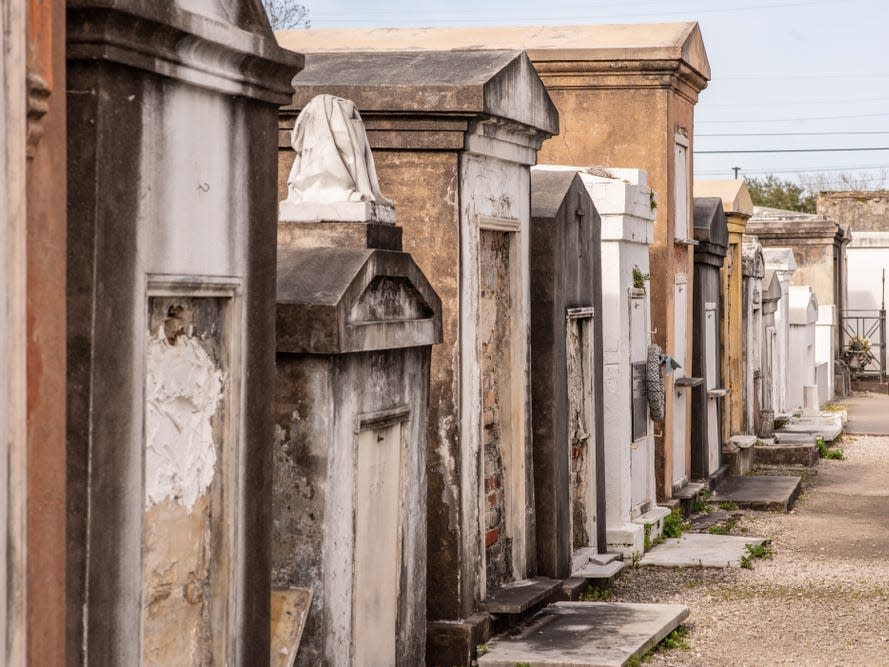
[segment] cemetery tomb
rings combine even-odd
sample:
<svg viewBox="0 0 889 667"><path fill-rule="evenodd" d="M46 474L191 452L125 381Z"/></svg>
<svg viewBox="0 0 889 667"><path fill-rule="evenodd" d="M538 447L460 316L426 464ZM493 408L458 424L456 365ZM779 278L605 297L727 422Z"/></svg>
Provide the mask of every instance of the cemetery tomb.
<svg viewBox="0 0 889 667"><path fill-rule="evenodd" d="M67 659L74 663L129 665L268 664L269 618L270 447L272 439L275 231L275 145L277 108L291 99L291 80L304 60L278 47L258 2L174 3L163 6L125 0L113 3L81 2L67 8L67 77L68 146L68 482ZM169 47L172 33L179 49Z"/></svg>
<svg viewBox="0 0 889 667"><path fill-rule="evenodd" d="M804 386L816 387L815 364L816 324L818 316L818 302L811 286L791 286L789 292L789 347L790 351L787 368L788 376L788 386L787 405L789 412L801 409L804 404Z"/></svg>
<svg viewBox="0 0 889 667"><path fill-rule="evenodd" d="M602 372L602 325L600 220L582 178L573 170L534 169L531 180L531 262L535 269L531 277L532 430L533 434L538 575L562 579L590 562L590 557L605 549Z"/></svg>
<svg viewBox="0 0 889 667"><path fill-rule="evenodd" d="M755 435L759 432L762 384L762 356L761 352L763 339L762 286L764 271L762 248L755 237L745 235L743 242L743 276L742 287L744 350L744 377L745 389L743 407L743 430L745 434Z"/></svg>
<svg viewBox="0 0 889 667"><path fill-rule="evenodd" d="M772 392L773 408L777 416L787 415L789 385L788 360L790 352L789 326L790 302L789 292L792 278L796 268L793 252L790 248L764 248L763 253L765 270L774 272L779 282L781 293L774 316L775 332L775 340L773 352L774 364L772 368Z"/></svg>
<svg viewBox="0 0 889 667"><path fill-rule="evenodd" d="M653 424L649 414L646 363L651 340L648 248L653 232L654 210L651 205L655 195L648 186L645 172L640 170L590 167L580 171L580 177L593 200L601 220L602 292L602 317L603 377L602 392L604 412L603 439L606 550L630 558L644 551L646 530L653 541L660 534L662 520L669 510L656 505ZM545 165L534 168L536 173L546 170L574 171L578 168Z"/></svg>
<svg viewBox="0 0 889 667"><path fill-rule="evenodd" d="M394 225L395 209L380 191L361 118L352 102L324 94L307 103L293 130L293 147L299 151L288 179L288 197L280 206L277 295L277 368L273 485L272 584L277 590L308 589L311 601L296 658L296 665L341 664L364 665L422 664L425 654L426 543L425 474L430 347L441 340L440 300L410 256L401 250L401 229ZM338 155L357 156L345 169Z"/></svg>
<svg viewBox="0 0 889 667"><path fill-rule="evenodd" d="M743 268L742 247L747 222L753 212L753 204L743 180L696 180L694 184L695 197L719 197L722 201L728 229L728 249L720 271L722 287L722 308L720 325L721 371L724 385L732 390L725 400L722 412L722 442L727 443L733 435L744 433L742 414L745 402L746 386L744 368L743 306L742 291Z"/></svg>
<svg viewBox="0 0 889 667"><path fill-rule="evenodd" d="M692 470L695 479L708 480L717 473L722 464L721 454L722 444L721 412L727 400L728 392L722 381L721 354L719 342L719 327L723 312L720 270L728 249L728 229L721 199L716 197L695 197L695 239L699 244L695 249L695 275L693 353L692 370L705 381L692 390Z"/></svg>

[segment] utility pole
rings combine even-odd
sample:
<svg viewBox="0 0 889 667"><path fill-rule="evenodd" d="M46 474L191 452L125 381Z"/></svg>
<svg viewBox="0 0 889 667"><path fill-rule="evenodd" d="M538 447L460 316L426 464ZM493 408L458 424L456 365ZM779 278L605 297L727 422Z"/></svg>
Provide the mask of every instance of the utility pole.
<svg viewBox="0 0 889 667"><path fill-rule="evenodd" d="M738 179L739 172L741 169L741 167L739 167L735 166L737 167L732 167L732 169L734 172L734 179Z"/></svg>

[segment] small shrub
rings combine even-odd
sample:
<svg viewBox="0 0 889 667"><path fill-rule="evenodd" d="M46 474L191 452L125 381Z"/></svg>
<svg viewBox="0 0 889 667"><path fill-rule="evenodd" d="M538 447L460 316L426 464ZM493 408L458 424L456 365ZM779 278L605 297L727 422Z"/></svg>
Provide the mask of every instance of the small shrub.
<svg viewBox="0 0 889 667"><path fill-rule="evenodd" d="M663 521L663 530L662 532L665 537L674 538L681 537L682 534L687 525L684 521L680 513L678 508L674 508L669 515L666 516Z"/></svg>
<svg viewBox="0 0 889 667"><path fill-rule="evenodd" d="M753 570L753 560L760 559L771 559L773 555L773 551L768 541L763 544L749 544L745 545L746 554L740 559L740 567Z"/></svg>
<svg viewBox="0 0 889 667"><path fill-rule="evenodd" d="M819 436L816 440L816 445L818 449L820 457L822 458L834 460L844 460L844 451L840 448L833 448L827 445L828 444Z"/></svg>

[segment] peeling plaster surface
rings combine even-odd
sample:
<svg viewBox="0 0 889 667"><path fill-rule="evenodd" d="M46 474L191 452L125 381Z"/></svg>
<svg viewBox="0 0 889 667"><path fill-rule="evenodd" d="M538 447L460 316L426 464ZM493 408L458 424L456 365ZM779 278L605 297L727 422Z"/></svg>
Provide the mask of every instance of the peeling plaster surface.
<svg viewBox="0 0 889 667"><path fill-rule="evenodd" d="M150 337L147 346L145 483L145 510L168 499L182 505L190 512L198 499L212 483L216 464L216 447L214 443L212 421L223 395L225 376L202 347L199 339L193 336L180 336L171 345L160 331L156 337Z"/></svg>

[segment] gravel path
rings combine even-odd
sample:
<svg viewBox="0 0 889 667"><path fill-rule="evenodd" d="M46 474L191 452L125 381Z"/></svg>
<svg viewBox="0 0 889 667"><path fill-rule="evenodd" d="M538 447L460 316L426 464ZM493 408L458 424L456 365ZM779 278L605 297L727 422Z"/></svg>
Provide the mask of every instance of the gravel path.
<svg viewBox="0 0 889 667"><path fill-rule="evenodd" d="M612 601L677 602L690 607L688 649L675 649L654 654L645 665L724 665L732 667L778 665L889 665L889 437L844 437L845 461L823 460L805 475L805 492L794 510L787 514L744 512L735 533L772 538L773 559L755 561L753 570L670 570L659 568L628 568L615 584Z"/></svg>

